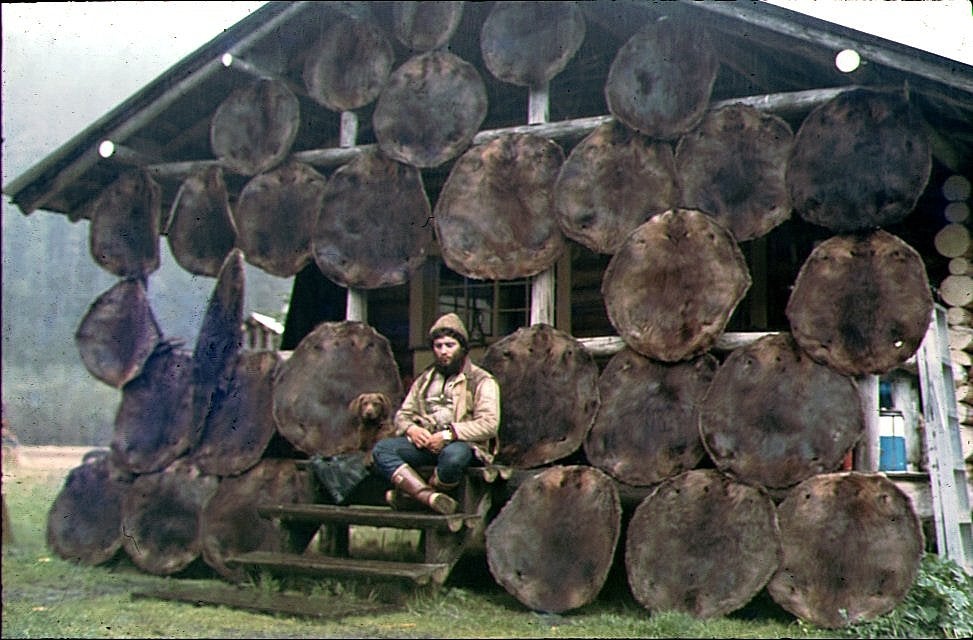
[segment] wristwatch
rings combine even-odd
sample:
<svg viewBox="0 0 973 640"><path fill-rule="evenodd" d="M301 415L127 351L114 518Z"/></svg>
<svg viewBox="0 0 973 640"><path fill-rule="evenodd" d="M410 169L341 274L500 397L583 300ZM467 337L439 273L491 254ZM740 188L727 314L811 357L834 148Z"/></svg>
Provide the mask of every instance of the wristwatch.
<svg viewBox="0 0 973 640"><path fill-rule="evenodd" d="M446 429L442 432L443 436L443 440L445 441L449 441L453 440L453 434L451 430L450 429Z"/></svg>

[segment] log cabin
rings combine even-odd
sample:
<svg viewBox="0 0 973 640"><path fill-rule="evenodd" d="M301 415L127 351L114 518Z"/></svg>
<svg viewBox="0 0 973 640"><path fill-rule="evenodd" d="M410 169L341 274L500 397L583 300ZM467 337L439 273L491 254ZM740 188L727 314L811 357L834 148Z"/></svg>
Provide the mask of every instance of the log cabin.
<svg viewBox="0 0 973 640"><path fill-rule="evenodd" d="M689 487L726 487L727 476L686 478L680 474L713 467L782 501L798 483L838 471L881 472L909 496L919 519L932 523L937 490L930 475L918 352L941 315L949 385L944 415L954 415L962 459L973 464L973 395L968 381L973 340L973 246L969 235L973 152L973 67L765 3L598 1L579 3L272 2L208 42L3 188L25 216L43 211L90 223L92 259L119 278L119 286L97 300L79 328L78 346L93 375L126 392L114 460L139 477L199 451L207 416L227 413L224 381L241 370L257 372L246 407L298 456L336 453L346 448L347 399L368 384L400 398L410 379L431 362L424 332L441 312L460 313L471 332L472 355L510 384L504 397L504 462L521 469L583 464L605 471L642 509L648 490L677 477ZM163 240L185 270L214 279L214 297L192 354L166 343L144 302ZM243 337L241 261L293 282L289 309L272 363L236 363ZM187 425L161 459L137 442L153 381L189 392L164 414ZM531 608L565 611L598 593L569 602L497 578ZM296 404L309 368L322 373L322 409ZM821 612L791 601L786 608L828 626L848 601ZM135 324L124 353L106 353L101 337L124 331ZM706 616L720 593L711 586L689 609ZM638 592L649 609L690 596ZM489 548L491 564L535 550ZM642 566L630 568L634 590L653 579ZM925 544L946 540L929 525ZM306 420L317 420L318 434L306 438ZM602 478L584 478L607 493ZM661 416L646 430L645 415Z"/></svg>

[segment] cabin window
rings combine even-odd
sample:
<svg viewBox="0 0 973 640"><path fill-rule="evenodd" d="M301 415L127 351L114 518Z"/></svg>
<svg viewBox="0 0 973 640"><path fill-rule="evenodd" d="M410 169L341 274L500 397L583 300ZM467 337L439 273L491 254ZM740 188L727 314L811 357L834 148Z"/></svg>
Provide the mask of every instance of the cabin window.
<svg viewBox="0 0 973 640"><path fill-rule="evenodd" d="M465 277L449 269L444 263L440 263L438 277L438 302L437 315L453 312L460 316L468 328L471 344L488 344L529 324L530 300L530 287L527 279L507 280L477 280Z"/></svg>

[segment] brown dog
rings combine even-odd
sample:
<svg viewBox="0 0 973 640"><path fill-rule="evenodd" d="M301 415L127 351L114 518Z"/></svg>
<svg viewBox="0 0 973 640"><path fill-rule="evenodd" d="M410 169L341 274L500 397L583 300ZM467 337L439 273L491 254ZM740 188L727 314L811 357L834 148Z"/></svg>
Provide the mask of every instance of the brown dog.
<svg viewBox="0 0 973 640"><path fill-rule="evenodd" d="M352 400L348 407L358 424L359 434L359 450L366 453L366 463L371 465L371 450L378 440L394 435L394 426L392 422L393 409L391 400L387 394L376 392L362 393Z"/></svg>

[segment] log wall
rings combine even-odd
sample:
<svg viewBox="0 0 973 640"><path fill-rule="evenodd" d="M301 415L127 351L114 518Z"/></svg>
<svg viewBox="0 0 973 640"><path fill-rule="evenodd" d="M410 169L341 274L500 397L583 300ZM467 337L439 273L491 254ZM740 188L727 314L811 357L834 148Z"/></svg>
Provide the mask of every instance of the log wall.
<svg viewBox="0 0 973 640"><path fill-rule="evenodd" d="M973 239L970 232L971 216L970 211L973 200L970 181L963 176L954 174L946 179L940 189L943 200L943 215L948 223L935 235L934 244L937 252L948 260L948 273L936 286L938 300L947 308L947 320L949 327L949 348L952 362L961 431L962 451L973 491L973 382L970 378L973 355Z"/></svg>

